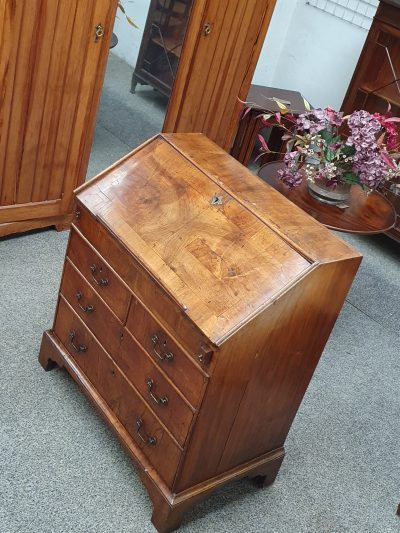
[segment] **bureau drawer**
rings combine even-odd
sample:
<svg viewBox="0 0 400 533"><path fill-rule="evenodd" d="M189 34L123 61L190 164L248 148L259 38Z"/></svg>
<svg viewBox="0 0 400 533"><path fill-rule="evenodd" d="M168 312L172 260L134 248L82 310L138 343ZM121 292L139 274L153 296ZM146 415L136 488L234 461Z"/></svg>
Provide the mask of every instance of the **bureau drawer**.
<svg viewBox="0 0 400 533"><path fill-rule="evenodd" d="M98 254L92 248L76 231L72 230L71 233L67 255L91 286L98 292L101 297L113 311L119 319L123 322L125 321L129 305L130 295L128 290L102 257Z"/></svg>
<svg viewBox="0 0 400 533"><path fill-rule="evenodd" d="M54 330L56 335L66 348L78 365L124 426L134 439L138 446L157 470L168 486L172 485L182 452L180 448L148 408L134 389L125 378L119 369L68 304L61 297L59 303Z"/></svg>
<svg viewBox="0 0 400 533"><path fill-rule="evenodd" d="M206 379L207 379L192 361L149 313L138 301L132 298L131 306L128 315L126 327L152 358L169 377L188 400L192 406L197 407L201 399Z"/></svg>
<svg viewBox="0 0 400 533"><path fill-rule="evenodd" d="M99 221L94 219L82 205L78 202L79 217L75 222L76 227L83 233L85 237L98 251L102 256L106 257L108 262L130 288L174 334L186 348L188 352L203 369L208 373L212 359L213 351L204 335L199 330L186 316L183 308L178 303L168 296L164 290L124 248L122 244L115 240L108 231Z"/></svg>
<svg viewBox="0 0 400 533"><path fill-rule="evenodd" d="M126 331L120 347L120 351L115 360L118 365L130 380L182 446L184 445L193 417L193 411L169 380L163 374L133 338L128 331Z"/></svg>
<svg viewBox="0 0 400 533"><path fill-rule="evenodd" d="M70 304L76 312L110 354L117 353L123 329L122 325L105 304L95 291L76 269L68 259L66 259L63 277L60 292Z"/></svg>
<svg viewBox="0 0 400 533"><path fill-rule="evenodd" d="M81 320L76 315L63 297L60 297L57 309L54 328L54 333L72 356L84 373L92 380L96 380L99 366L98 362L100 353L104 352L103 348L97 343L94 343L93 338L89 331L83 324Z"/></svg>

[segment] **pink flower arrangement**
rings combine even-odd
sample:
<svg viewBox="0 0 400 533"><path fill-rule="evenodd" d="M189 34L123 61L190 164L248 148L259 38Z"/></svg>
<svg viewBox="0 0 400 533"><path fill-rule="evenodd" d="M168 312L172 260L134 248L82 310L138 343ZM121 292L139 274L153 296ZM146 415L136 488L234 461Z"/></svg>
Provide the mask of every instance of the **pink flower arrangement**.
<svg viewBox="0 0 400 533"><path fill-rule="evenodd" d="M356 111L347 116L328 107L324 109L310 109L296 118L289 111L283 103L278 103L282 112L262 114L263 126L278 126L284 130L283 139L287 141L287 151L283 157L284 167L279 173L279 177L288 187L292 188L300 185L304 179L311 181L323 180L327 185L335 187L340 183L358 184L367 191L374 190L386 180L395 180L400 178L400 147L398 129L400 118L390 116L389 112L384 115L378 113L372 114L364 110ZM271 152L263 136L259 135L261 144L260 155Z"/></svg>

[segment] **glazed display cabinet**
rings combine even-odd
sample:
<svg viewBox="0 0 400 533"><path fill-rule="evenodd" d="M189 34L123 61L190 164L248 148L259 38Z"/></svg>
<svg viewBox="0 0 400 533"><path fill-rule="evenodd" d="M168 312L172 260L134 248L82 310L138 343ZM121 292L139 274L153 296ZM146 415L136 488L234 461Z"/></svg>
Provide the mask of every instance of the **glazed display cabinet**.
<svg viewBox="0 0 400 533"><path fill-rule="evenodd" d="M138 83L150 85L166 96L170 96L177 70L193 0L152 0L150 6L136 66L133 74L131 89L134 93Z"/></svg>
<svg viewBox="0 0 400 533"><path fill-rule="evenodd" d="M390 104L393 116L400 116L400 0L382 0L376 13L342 106L342 110L347 114L359 109L364 109L372 113L377 112L385 114ZM381 191L391 200L396 210L397 218L395 227L388 232L388 236L400 241L400 186L394 183L388 183Z"/></svg>

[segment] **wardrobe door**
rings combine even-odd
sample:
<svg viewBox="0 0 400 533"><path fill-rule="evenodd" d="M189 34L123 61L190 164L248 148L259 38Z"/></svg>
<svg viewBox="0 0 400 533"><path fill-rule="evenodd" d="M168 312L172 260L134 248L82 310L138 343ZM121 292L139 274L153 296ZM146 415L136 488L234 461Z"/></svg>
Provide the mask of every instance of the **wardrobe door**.
<svg viewBox="0 0 400 533"><path fill-rule="evenodd" d="M192 8L175 83L173 88L163 129L164 132L202 132L226 150L230 150L236 132L242 105L238 99L246 99L256 65L273 12L277 0L196 0Z"/></svg>
<svg viewBox="0 0 400 533"><path fill-rule="evenodd" d="M0 184L0 235L54 224L60 228L71 220L73 189L84 180L94 131L95 120L118 0L0 0Z"/></svg>

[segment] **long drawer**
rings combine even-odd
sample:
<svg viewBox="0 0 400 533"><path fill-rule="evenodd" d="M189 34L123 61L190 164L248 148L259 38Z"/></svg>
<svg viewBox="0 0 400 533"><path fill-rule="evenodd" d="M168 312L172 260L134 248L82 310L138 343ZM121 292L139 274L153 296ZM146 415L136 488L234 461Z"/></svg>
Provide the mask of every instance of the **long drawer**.
<svg viewBox="0 0 400 533"><path fill-rule="evenodd" d="M65 347L97 390L107 403L167 484L171 488L182 452L178 445L146 405L116 365L61 295L59 302L54 329L55 334Z"/></svg>
<svg viewBox="0 0 400 533"><path fill-rule="evenodd" d="M183 446L187 437L194 414L194 411L185 400L182 395L166 376L151 359L128 331L125 331L124 337L121 344L119 353L113 358L150 406L156 412L158 416L173 434L179 443Z"/></svg>
<svg viewBox="0 0 400 533"><path fill-rule="evenodd" d="M92 286L122 322L126 319L130 299L130 295L129 291L122 281L107 263L105 259L99 255L87 241L80 235L72 229L68 248L67 255L84 277L88 283Z"/></svg>
<svg viewBox="0 0 400 533"><path fill-rule="evenodd" d="M74 224L101 256L106 257L108 262L130 288L174 334L185 347L193 359L207 374L212 367L213 351L207 340L185 314L183 309L167 295L160 285L143 269L135 259L124 250L122 245L115 240L104 226L93 218L82 205L78 203L79 217Z"/></svg>
<svg viewBox="0 0 400 533"><path fill-rule="evenodd" d="M199 369L183 352L176 342L172 338L137 300L132 299L131 305L126 323L126 327L152 358L176 385L183 394L194 407L198 406L202 396L207 379Z"/></svg>
<svg viewBox="0 0 400 533"><path fill-rule="evenodd" d="M116 317L108 308L96 292L76 269L68 259L66 259L63 277L60 291L61 293L109 353L113 355L118 351L123 329L122 325Z"/></svg>

